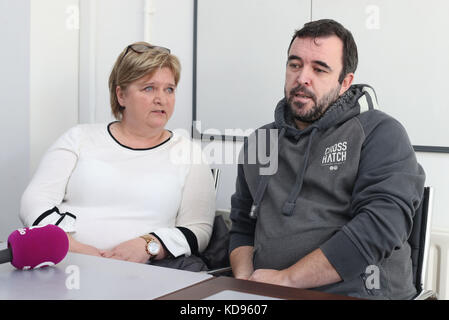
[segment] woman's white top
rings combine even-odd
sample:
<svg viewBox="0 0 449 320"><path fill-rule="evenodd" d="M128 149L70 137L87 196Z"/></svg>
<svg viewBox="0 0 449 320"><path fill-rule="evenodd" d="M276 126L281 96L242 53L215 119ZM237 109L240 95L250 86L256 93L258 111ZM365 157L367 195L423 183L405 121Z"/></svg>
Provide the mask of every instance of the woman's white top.
<svg viewBox="0 0 449 320"><path fill-rule="evenodd" d="M173 131L171 138L158 146L148 149L132 149L122 145L111 136L108 124L83 124L70 129L55 142L46 153L29 185L22 196L20 217L25 226L55 224L71 234L74 239L102 250L111 248L125 241L153 232L173 256L188 255L205 249L211 236L215 207L215 193L212 175L209 166L202 161L200 146L178 133Z"/></svg>

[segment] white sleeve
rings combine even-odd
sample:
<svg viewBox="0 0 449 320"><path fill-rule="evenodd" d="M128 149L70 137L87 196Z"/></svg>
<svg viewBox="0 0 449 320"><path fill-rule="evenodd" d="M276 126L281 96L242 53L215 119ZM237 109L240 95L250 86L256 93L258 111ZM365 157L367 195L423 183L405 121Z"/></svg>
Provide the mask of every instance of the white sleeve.
<svg viewBox="0 0 449 320"><path fill-rule="evenodd" d="M187 176L183 190L182 198L176 221L176 228L162 228L155 231L154 233L163 243L168 250L173 256L177 257L183 254L187 256L201 252L206 248L210 239L212 231L215 212L215 192L212 174L208 164L192 164Z"/></svg>
<svg viewBox="0 0 449 320"><path fill-rule="evenodd" d="M77 162L78 156L78 136L76 127L71 129L58 139L45 154L34 176L24 192L21 199L21 204L19 216L22 222L26 226L54 224L59 226L67 232L71 232L75 231L75 224L76 216L72 213L59 212L58 207L63 201L67 184L71 174Z"/></svg>

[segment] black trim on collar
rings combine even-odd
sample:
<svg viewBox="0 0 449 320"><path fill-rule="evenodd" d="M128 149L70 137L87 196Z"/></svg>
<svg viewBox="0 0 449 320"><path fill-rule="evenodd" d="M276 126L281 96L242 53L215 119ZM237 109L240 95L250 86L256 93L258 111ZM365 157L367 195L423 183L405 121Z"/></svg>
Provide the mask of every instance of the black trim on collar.
<svg viewBox="0 0 449 320"><path fill-rule="evenodd" d="M114 121L110 123L109 123L107 127L107 130L112 139L118 144L122 147L123 147L130 150L137 151L145 151L154 149L159 147L168 142L173 136L173 132L169 130L166 130L170 132L170 134L171 134L169 138L157 145L149 148L133 148L125 145L119 142L112 134L110 130L110 126L115 123L120 122L118 121Z"/></svg>

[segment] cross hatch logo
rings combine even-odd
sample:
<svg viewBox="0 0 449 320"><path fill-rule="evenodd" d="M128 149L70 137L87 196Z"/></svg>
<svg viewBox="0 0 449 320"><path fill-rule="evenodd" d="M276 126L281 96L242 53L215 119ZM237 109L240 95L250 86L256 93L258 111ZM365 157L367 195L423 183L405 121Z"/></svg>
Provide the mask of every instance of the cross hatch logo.
<svg viewBox="0 0 449 320"><path fill-rule="evenodd" d="M347 141L343 141L341 142L335 143L335 144L326 148L323 157L322 155L321 165L325 166L329 166L329 171L334 171L338 170L340 165L344 163L346 160L347 154L347 150L348 146Z"/></svg>

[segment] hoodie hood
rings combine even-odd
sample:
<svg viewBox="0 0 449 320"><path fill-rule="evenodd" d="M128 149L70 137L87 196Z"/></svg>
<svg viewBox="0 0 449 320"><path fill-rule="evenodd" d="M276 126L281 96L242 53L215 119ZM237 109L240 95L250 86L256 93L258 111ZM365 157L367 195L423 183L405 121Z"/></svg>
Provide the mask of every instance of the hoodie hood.
<svg viewBox="0 0 449 320"><path fill-rule="evenodd" d="M301 191L311 149L313 138L317 131L326 129L344 122L358 115L363 112L377 108L377 98L374 89L367 85L359 84L361 85L353 85L333 103L328 108L322 116L303 130L296 128L290 115L287 108L289 108L285 98L280 101L275 110L275 120L274 127L280 130L279 137L279 147L281 147L283 138L286 137L298 141L302 135L309 135L306 149L304 166L297 171L296 181L286 201L283 206L282 213L287 216L292 215L296 204L296 201ZM260 178L258 187L250 213L250 217L257 218L258 209L268 185L269 180L271 176L265 175Z"/></svg>
<svg viewBox="0 0 449 320"><path fill-rule="evenodd" d="M297 140L302 135L310 132L315 128L322 130L346 121L355 116L363 112L373 109L377 109L377 98L374 89L367 85L362 84L352 85L352 86L332 104L328 108L322 116L305 129L301 130L295 127L293 119L288 111L289 107L285 97L277 104L274 115L275 119L275 127L278 129L285 129L285 137L296 137Z"/></svg>

